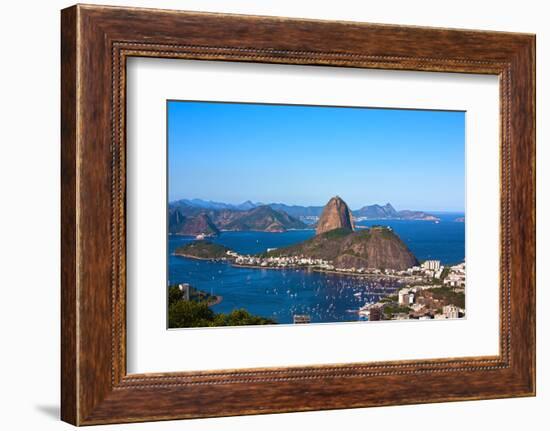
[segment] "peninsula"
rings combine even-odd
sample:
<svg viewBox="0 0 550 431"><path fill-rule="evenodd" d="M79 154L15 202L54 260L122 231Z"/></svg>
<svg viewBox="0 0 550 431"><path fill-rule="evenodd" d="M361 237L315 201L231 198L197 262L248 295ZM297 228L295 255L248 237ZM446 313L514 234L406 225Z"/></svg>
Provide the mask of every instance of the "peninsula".
<svg viewBox="0 0 550 431"><path fill-rule="evenodd" d="M418 264L418 260L390 227L375 226L368 229L354 230L351 212L346 204L340 197L335 196L327 203L318 224L317 235L310 239L292 246L275 249L266 253L266 257L280 257L299 256L312 259L320 259L330 261L333 266L340 268L369 268L403 270Z"/></svg>

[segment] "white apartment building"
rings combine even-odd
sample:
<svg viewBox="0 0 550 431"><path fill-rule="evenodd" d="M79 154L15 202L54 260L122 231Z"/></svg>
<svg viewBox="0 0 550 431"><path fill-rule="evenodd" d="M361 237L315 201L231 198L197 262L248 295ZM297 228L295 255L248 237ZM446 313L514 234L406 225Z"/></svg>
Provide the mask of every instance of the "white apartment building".
<svg viewBox="0 0 550 431"><path fill-rule="evenodd" d="M407 306L414 303L414 301L415 295L413 290L406 288L404 288L399 291L398 296L398 301L399 305L407 305Z"/></svg>
<svg viewBox="0 0 550 431"><path fill-rule="evenodd" d="M441 262L438 260L426 260L421 266L423 267L422 268L435 271L438 271L441 265Z"/></svg>
<svg viewBox="0 0 550 431"><path fill-rule="evenodd" d="M465 285L465 279L463 275L455 274L450 274L450 275L446 277L444 281L443 280L444 285L452 287L464 287Z"/></svg>
<svg viewBox="0 0 550 431"><path fill-rule="evenodd" d="M180 283L178 286L179 290L183 293L183 299L187 301L191 300L190 299L190 285L187 283Z"/></svg>

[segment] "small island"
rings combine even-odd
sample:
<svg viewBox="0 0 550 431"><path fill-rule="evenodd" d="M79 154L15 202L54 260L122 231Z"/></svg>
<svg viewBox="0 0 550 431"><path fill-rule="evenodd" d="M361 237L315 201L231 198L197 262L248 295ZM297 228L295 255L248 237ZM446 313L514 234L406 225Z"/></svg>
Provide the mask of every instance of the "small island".
<svg viewBox="0 0 550 431"><path fill-rule="evenodd" d="M227 253L232 251L227 247L204 240L195 241L175 249L174 255L195 259L208 260L226 260L231 256Z"/></svg>

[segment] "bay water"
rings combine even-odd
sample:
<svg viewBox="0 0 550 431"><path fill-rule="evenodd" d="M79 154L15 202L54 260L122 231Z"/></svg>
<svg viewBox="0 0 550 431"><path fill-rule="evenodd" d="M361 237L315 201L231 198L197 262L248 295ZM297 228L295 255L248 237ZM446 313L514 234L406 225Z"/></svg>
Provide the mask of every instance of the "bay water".
<svg viewBox="0 0 550 431"><path fill-rule="evenodd" d="M172 255L175 249L196 239L192 237L170 235L168 239L169 248L168 267L169 284L188 283L195 288L223 297L222 302L212 307L215 312L229 312L235 309L243 308L253 314L271 318L282 324L292 323L294 314L309 314L313 323L359 321L357 310L367 302L373 302L399 288L397 283L350 276L327 274L299 269L258 269L233 267L230 263L196 260ZM461 263L465 257L465 223L454 220L464 214L446 213L437 215L442 219L437 223L432 221L396 220L372 220L359 222L357 228L379 225L391 227L407 245L419 260L436 259L447 265ZM269 248L276 248L298 243L315 235L314 230L297 230L281 233L259 232L222 232L219 237L210 239L242 254L253 254L262 252Z"/></svg>

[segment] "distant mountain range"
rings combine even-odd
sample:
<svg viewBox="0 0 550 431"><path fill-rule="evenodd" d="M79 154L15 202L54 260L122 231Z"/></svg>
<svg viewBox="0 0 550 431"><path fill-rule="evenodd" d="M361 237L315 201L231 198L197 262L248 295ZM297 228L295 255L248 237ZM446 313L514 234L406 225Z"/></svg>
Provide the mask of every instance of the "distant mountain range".
<svg viewBox="0 0 550 431"><path fill-rule="evenodd" d="M235 210L241 210L245 211L264 205L260 203L254 203L249 200L237 205L220 202L203 200L201 199L182 199L170 203L170 205L175 206L187 205L192 207L196 207L200 208L218 210L228 209Z"/></svg>
<svg viewBox="0 0 550 431"><path fill-rule="evenodd" d="M255 203L249 200L239 204L231 204L220 202L210 201L199 199L182 199L170 203L170 207L174 207L189 206L189 207L210 210L223 210L246 211L263 206L267 206L277 211L281 211L292 217L299 219L307 223L311 224L316 221L315 219L321 216L324 206L309 206L289 205L282 203L272 203L266 204L258 202ZM438 216L421 211L404 210L398 211L389 203L383 205L376 204L364 206L357 210L352 210L352 215L357 221L368 220L378 220L382 219L393 220L424 220L439 221Z"/></svg>
<svg viewBox="0 0 550 431"><path fill-rule="evenodd" d="M298 219L293 217L282 211L276 210L267 205L255 206L249 209L217 208L208 208L191 205L187 202L179 201L169 205L169 232L176 235L207 236L216 236L221 231L251 231L282 232L292 229L303 229L308 226Z"/></svg>
<svg viewBox="0 0 550 431"><path fill-rule="evenodd" d="M358 210L352 212L355 217L362 217L374 219L379 219L398 218L399 214L390 203L388 203L382 206L377 204L364 206Z"/></svg>

